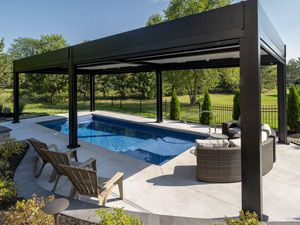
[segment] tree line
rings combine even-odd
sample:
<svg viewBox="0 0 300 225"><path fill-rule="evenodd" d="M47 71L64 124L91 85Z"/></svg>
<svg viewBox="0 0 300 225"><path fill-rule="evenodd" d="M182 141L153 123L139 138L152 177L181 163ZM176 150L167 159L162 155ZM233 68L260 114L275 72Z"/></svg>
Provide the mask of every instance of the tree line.
<svg viewBox="0 0 300 225"><path fill-rule="evenodd" d="M221 69L186 70L182 71L163 71L163 85L164 95L171 95L176 88L177 95L188 95L190 99L190 103L195 104L206 92L233 93L239 86L239 68L227 68ZM14 40L7 52L4 52L4 38L0 39L0 88L5 89L12 88L12 64L13 60L19 59L55 50L69 46L66 40L62 35L56 34L43 35L39 38L25 38L21 37ZM155 72L142 73L111 75L100 75L96 76L96 96L106 98L116 97L119 98L135 98L146 99L155 97ZM65 101L67 96L68 83L68 79L67 75L56 74L52 75L42 74L28 74L25 76L21 76L21 95L24 100L44 102L49 103L51 106L61 101ZM225 6L232 2L229 0L171 0L168 6L163 12L163 14L156 13L150 16L146 24L148 26L185 16ZM262 86L264 90L273 90L276 86L276 67L272 66L262 68ZM288 64L288 77L289 83L300 83L300 58L290 60ZM78 75L78 91L79 99L86 100L89 95L89 76L83 75Z"/></svg>

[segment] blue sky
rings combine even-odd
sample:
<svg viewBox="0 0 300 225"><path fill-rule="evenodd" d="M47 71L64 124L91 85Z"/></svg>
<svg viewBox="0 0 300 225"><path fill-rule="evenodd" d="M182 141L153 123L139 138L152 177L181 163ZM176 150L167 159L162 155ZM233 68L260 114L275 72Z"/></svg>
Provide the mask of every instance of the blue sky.
<svg viewBox="0 0 300 225"><path fill-rule="evenodd" d="M0 36L5 38L6 47L8 47L13 40L19 37L30 37L37 38L42 34L58 33L63 35L70 44L76 44L86 40L91 40L144 26L149 16L155 12L161 12L168 6L168 0L69 0L7 0L1 2L0 13ZM261 0L261 3L281 36L287 45L288 59L300 57L300 45L299 41L300 37L299 13L300 9L300 0Z"/></svg>

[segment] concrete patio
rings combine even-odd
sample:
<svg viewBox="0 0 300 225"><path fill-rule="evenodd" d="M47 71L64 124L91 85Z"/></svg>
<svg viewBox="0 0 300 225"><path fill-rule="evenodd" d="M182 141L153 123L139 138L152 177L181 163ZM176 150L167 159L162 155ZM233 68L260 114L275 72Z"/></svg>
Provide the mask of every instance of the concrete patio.
<svg viewBox="0 0 300 225"><path fill-rule="evenodd" d="M110 176L117 171L125 172L124 189L125 200L118 200L118 190L114 189L114 194L110 197L107 206L123 207L127 210L157 214L209 219L210 218L221 218L225 216L237 216L241 206L241 183L217 184L196 181L196 160L191 148L175 158L160 166L153 165L121 154L106 150L86 142L80 141L81 146L78 150L79 159L83 161L91 157L97 158L97 171L99 176ZM300 146L290 145L277 145L277 160L272 171L263 178L264 214L268 216L270 221L300 221L300 172L299 168L300 156ZM0 124L12 128L11 136L20 140L33 137L50 144L55 143L62 151L67 150L68 137L56 131L40 126L36 122L46 121L66 116L67 115L59 115L22 120L18 125L7 122ZM96 111L95 114L129 120L152 126L162 126L170 129L183 130L187 132L197 132L208 133L208 128L193 124L187 124L169 121L158 124L151 119L110 112ZM51 171L51 167L47 166L41 176L35 181L40 187L47 190L51 190L53 183L49 185L48 181ZM65 178L59 182L56 190L57 194L68 196L70 187L69 181ZM96 199L84 197L81 200L94 204L98 203ZM89 114L88 112L80 112L79 116Z"/></svg>

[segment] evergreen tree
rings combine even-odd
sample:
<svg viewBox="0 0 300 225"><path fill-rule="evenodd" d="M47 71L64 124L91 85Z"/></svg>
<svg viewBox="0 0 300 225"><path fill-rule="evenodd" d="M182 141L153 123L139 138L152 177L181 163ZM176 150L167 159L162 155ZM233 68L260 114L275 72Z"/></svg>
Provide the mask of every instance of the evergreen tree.
<svg viewBox="0 0 300 225"><path fill-rule="evenodd" d="M174 89L171 100L170 105L170 119L173 120L180 120L180 105L179 100L176 93L175 89Z"/></svg>
<svg viewBox="0 0 300 225"><path fill-rule="evenodd" d="M287 121L288 125L291 130L295 130L297 129L297 125L299 118L299 111L300 107L299 102L299 96L295 86L293 84L289 89L288 101L287 110Z"/></svg>
<svg viewBox="0 0 300 225"><path fill-rule="evenodd" d="M238 120L240 115L240 90L236 90L234 94L233 103L233 113L232 117L234 120Z"/></svg>
<svg viewBox="0 0 300 225"><path fill-rule="evenodd" d="M202 111L211 111L211 101L210 96L208 92L207 91L204 95L202 106ZM210 113L203 113L201 114L200 123L206 125L210 125L212 118L212 114Z"/></svg>

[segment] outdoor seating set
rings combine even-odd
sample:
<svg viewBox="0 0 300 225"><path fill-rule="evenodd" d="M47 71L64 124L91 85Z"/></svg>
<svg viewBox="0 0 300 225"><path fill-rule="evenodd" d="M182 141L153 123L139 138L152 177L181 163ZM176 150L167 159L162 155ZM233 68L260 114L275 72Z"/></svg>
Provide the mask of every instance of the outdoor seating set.
<svg viewBox="0 0 300 225"><path fill-rule="evenodd" d="M74 149L64 152L59 152L56 145L48 145L36 139L30 138L28 140L38 154L39 158L36 167L36 171L35 176L38 177L40 176L46 164L50 163L53 167L53 169L49 182L55 181L52 191L54 192L61 176L65 176L69 179L72 184L72 188L70 193L70 197L74 197L79 199L80 195L86 195L98 198L100 205L105 206L108 197L111 193L115 185L118 185L119 190L120 198L123 199L123 178L124 174L120 172L115 173L111 178L103 178L97 176L96 167L96 159L92 158L89 159L84 162L78 162L77 151Z"/></svg>
<svg viewBox="0 0 300 225"><path fill-rule="evenodd" d="M231 121L222 124L222 134L220 139L204 140L196 140L196 151L195 151L197 159L197 179L200 181L224 183L231 182L237 182L241 181L241 133L239 121ZM273 168L273 164L276 160L276 135L275 131L265 124L262 127L261 135L262 141L262 174L265 175Z"/></svg>

